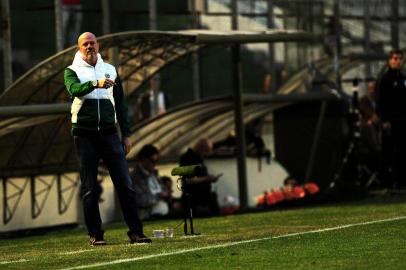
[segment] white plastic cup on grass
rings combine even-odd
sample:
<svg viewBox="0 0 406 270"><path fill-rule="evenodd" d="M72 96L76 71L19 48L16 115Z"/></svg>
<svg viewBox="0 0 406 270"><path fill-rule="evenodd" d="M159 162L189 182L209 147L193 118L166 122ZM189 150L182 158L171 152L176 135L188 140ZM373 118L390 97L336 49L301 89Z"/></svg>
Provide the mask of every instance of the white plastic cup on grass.
<svg viewBox="0 0 406 270"><path fill-rule="evenodd" d="M165 231L165 236L168 237L172 238L174 234L174 229L172 228L167 228Z"/></svg>
<svg viewBox="0 0 406 270"><path fill-rule="evenodd" d="M165 230L153 230L153 234L155 238L164 238L165 236Z"/></svg>

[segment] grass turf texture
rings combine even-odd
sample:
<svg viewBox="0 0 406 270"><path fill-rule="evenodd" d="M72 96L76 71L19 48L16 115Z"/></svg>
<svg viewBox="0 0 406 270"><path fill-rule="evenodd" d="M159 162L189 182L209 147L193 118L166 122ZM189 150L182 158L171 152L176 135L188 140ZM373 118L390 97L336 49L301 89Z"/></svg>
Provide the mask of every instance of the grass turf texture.
<svg viewBox="0 0 406 270"><path fill-rule="evenodd" d="M88 238L84 229L74 229L51 232L45 235L12 239L0 240L0 269L60 269L97 264L104 264L89 269L324 269L404 269L406 262L406 219L359 225L335 230L286 236L287 234L298 233L397 217L406 216L406 198L391 198L370 200L362 203L312 207L279 211L272 211L203 219L195 219L195 230L203 234L195 237L183 237L182 226L176 229L174 238L154 239L152 245L127 245L126 228L122 223L107 225L105 236L108 246L92 247L88 245ZM152 235L152 230L176 226L180 220L164 220L144 223L146 235ZM267 239L221 247L213 246L261 238ZM120 263L106 264L121 259ZM162 256L165 252L171 255Z"/></svg>

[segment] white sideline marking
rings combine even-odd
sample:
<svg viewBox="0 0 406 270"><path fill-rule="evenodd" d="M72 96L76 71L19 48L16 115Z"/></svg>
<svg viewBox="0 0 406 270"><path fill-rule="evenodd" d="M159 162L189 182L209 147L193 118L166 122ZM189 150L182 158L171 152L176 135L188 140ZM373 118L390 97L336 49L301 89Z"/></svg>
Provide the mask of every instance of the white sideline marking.
<svg viewBox="0 0 406 270"><path fill-rule="evenodd" d="M158 254L149 255L133 258L121 259L112 261L79 266L60 269L63 270L70 270L91 268L117 264L154 258L166 256L175 255L192 252L210 249L214 249L228 247L243 244L256 242L261 241L274 239L285 238L294 236L324 232L337 230L344 229L352 227L359 226L374 224L378 223L394 221L406 219L406 215L387 219L377 220L359 223L350 224L327 228L308 231L303 232L291 233L283 235L267 237L262 238L239 241L216 245L194 248L188 249L184 249L176 251Z"/></svg>
<svg viewBox="0 0 406 270"><path fill-rule="evenodd" d="M28 262L28 260L24 259L19 259L21 260L11 261L0 261L0 265L10 264L15 263Z"/></svg>
<svg viewBox="0 0 406 270"><path fill-rule="evenodd" d="M84 250L80 250L74 251L69 252L59 253L59 255L66 255L77 254L81 253L88 252L96 250L97 249L88 249Z"/></svg>

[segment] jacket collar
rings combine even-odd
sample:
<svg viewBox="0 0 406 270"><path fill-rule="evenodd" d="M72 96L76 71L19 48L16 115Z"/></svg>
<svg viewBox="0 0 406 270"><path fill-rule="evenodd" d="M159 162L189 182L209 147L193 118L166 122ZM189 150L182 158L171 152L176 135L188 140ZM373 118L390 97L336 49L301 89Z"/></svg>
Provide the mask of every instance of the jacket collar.
<svg viewBox="0 0 406 270"><path fill-rule="evenodd" d="M79 51L77 51L74 58L72 65L76 66L87 67L91 67L93 66L89 64L83 60L81 56L81 52ZM102 65L104 62L100 54L98 52L97 56L97 60L95 68L96 67Z"/></svg>

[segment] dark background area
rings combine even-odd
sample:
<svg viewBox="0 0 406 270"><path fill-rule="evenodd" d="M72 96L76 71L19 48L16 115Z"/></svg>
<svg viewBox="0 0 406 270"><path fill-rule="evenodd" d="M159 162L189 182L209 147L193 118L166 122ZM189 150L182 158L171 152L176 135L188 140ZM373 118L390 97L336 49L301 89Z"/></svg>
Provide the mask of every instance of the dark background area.
<svg viewBox="0 0 406 270"><path fill-rule="evenodd" d="M56 53L54 6L54 0L33 0L28 2L24 1L10 1L12 50L13 54L13 81L17 79L35 65ZM222 46L203 50L200 54L201 98L227 94L231 94L231 73L230 69L231 63L229 48ZM192 80L193 60L192 56L187 56L161 71L161 89L166 92L168 99L168 106L173 107L193 100L193 84ZM126 31L144 31L149 29L148 6L148 0L129 1L125 0L116 0L110 3L111 12L110 17L112 33ZM157 1L158 23L158 31L171 31L182 30L191 28L192 22L192 17L188 9L186 0L173 0L169 1ZM259 93L263 87L263 79L266 72L265 67L258 61L253 52L243 49L242 51L244 92L251 93ZM83 20L82 18L81 32L88 31L93 32L98 36L102 35L102 17L101 0L87 0L82 2ZM130 101L134 103L140 94L149 87L146 83ZM2 75L0 81L0 93L4 91ZM0 66L0 72L4 69Z"/></svg>

